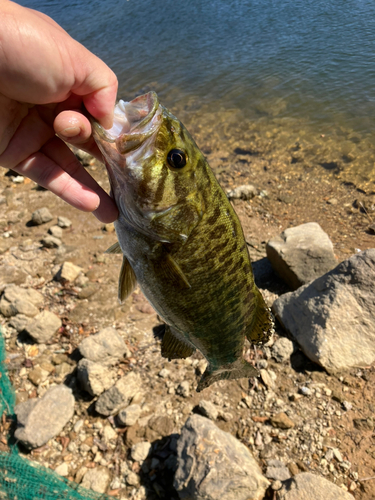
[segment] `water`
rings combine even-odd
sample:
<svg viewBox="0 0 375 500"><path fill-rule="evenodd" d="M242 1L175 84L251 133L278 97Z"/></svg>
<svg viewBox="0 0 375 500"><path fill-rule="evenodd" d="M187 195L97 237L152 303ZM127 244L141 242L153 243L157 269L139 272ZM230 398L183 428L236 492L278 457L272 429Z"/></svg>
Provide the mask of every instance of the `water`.
<svg viewBox="0 0 375 500"><path fill-rule="evenodd" d="M121 97L131 98L142 89L155 88L166 105L192 113L212 115L212 121L220 119L218 111L232 110L242 122L244 128L259 121L261 133L279 128L290 129L290 136L298 140L298 131L303 131L302 147L318 146L320 163L336 162L342 179L350 180L368 190L375 186L374 160L375 152L372 135L375 123L375 3L371 0L209 0L162 0L121 0L91 1L23 0L22 4L39 10L51 16L73 36L105 61L118 74ZM325 137L326 143L321 145L320 135Z"/></svg>

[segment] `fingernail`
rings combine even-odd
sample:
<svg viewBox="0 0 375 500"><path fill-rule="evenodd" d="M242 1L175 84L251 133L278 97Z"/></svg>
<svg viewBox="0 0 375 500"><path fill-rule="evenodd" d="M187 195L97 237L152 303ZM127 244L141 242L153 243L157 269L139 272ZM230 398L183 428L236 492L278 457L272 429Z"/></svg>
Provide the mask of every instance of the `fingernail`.
<svg viewBox="0 0 375 500"><path fill-rule="evenodd" d="M80 131L80 127L74 126L73 127L69 127L62 130L62 131L59 133L65 137L73 137L79 135Z"/></svg>

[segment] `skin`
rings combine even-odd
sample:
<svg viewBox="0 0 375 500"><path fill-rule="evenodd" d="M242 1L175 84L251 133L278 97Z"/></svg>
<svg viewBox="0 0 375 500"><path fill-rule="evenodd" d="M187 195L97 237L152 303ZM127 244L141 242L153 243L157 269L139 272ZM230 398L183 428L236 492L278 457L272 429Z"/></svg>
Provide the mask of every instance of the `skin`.
<svg viewBox="0 0 375 500"><path fill-rule="evenodd" d="M60 26L47 16L34 10L25 8L6 0L0 1L0 166L13 170L29 178L51 191L76 208L94 214L100 221L108 223L118 219L118 210L113 201L80 164L65 142L75 145L102 160L102 156L92 138L90 121L82 114L83 105L104 128L111 128L117 91L117 78L106 64L67 34Z"/></svg>

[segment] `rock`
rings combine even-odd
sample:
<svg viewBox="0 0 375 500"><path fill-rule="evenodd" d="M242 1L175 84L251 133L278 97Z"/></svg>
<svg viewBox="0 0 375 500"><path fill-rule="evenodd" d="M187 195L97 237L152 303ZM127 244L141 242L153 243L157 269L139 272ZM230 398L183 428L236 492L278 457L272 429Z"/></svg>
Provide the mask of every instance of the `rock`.
<svg viewBox="0 0 375 500"><path fill-rule="evenodd" d="M31 319L27 317L20 314L19 314L15 316L9 321L9 325L13 327L17 332L21 332L25 329L27 324L30 320Z"/></svg>
<svg viewBox="0 0 375 500"><path fill-rule="evenodd" d="M219 412L217 408L214 404L209 401L204 400L200 400L198 405L197 410L203 416L212 420L216 420L218 416Z"/></svg>
<svg viewBox="0 0 375 500"><path fill-rule="evenodd" d="M61 476L66 477L68 476L69 472L69 468L67 463L63 462L63 463L59 465L55 468L55 472Z"/></svg>
<svg viewBox="0 0 375 500"><path fill-rule="evenodd" d="M180 499L211 500L219 499L232 500L262 500L266 490L270 483L262 474L259 466L247 448L230 434L220 430L208 419L198 415L193 415L188 419L183 428L177 445L178 461L178 468L175 475L174 486L178 492Z"/></svg>
<svg viewBox="0 0 375 500"><path fill-rule="evenodd" d="M156 438L164 437L173 433L174 428L174 424L172 419L165 415L160 415L162 416L157 416L151 419L148 424L148 428L146 430L146 438L148 430L154 431L155 437Z"/></svg>
<svg viewBox="0 0 375 500"><path fill-rule="evenodd" d="M275 414L270 417L270 421L273 426L282 429L287 429L292 428L296 425L295 424L284 412L280 412L280 413Z"/></svg>
<svg viewBox="0 0 375 500"><path fill-rule="evenodd" d="M74 413L74 398L71 389L63 385L57 385L47 390L43 397L39 399L30 399L16 406L15 411L17 418L17 428L15 432L16 439L20 440L24 446L30 449L36 448L42 446L49 440L58 435L66 424L72 417Z"/></svg>
<svg viewBox="0 0 375 500"><path fill-rule="evenodd" d="M146 441L142 441L133 445L131 449L131 458L135 461L139 462L143 462L148 456L150 452L152 447L151 443L150 443Z"/></svg>
<svg viewBox="0 0 375 500"><path fill-rule="evenodd" d="M258 194L258 190L252 185L241 185L243 186L239 186L232 190L227 193L227 196L229 200L236 199L248 200L253 198Z"/></svg>
<svg viewBox="0 0 375 500"><path fill-rule="evenodd" d="M260 372L260 376L263 382L266 386L269 389L273 389L275 385L273 380L269 372L265 369L261 369Z"/></svg>
<svg viewBox="0 0 375 500"><path fill-rule="evenodd" d="M45 381L47 378L49 373L45 370L38 366L31 370L28 375L29 380L35 385L37 386L41 383Z"/></svg>
<svg viewBox="0 0 375 500"><path fill-rule="evenodd" d="M46 207L44 207L37 210L32 213L31 220L34 225L41 225L50 221L54 218Z"/></svg>
<svg viewBox="0 0 375 500"><path fill-rule="evenodd" d="M24 271L18 268L13 265L0 265L0 292L4 289L7 284L19 285L25 282L27 275Z"/></svg>
<svg viewBox="0 0 375 500"><path fill-rule="evenodd" d="M117 330L111 327L107 327L98 333L83 340L79 346L80 353L86 358L92 361L97 362L117 360L124 356L127 357L131 354L122 337L117 332Z"/></svg>
<svg viewBox="0 0 375 500"><path fill-rule="evenodd" d="M56 238L61 239L63 234L62 228L57 225L53 225L55 226L50 227L48 231L50 235L51 235Z"/></svg>
<svg viewBox="0 0 375 500"><path fill-rule="evenodd" d="M333 270L320 278L296 291L282 295L273 303L273 311L283 326L297 341L306 355L313 361L320 364L329 372L333 372L355 366L369 366L375 359L375 321L373 310L375 299L375 290L373 285L375 272L375 248L355 255L340 264Z"/></svg>
<svg viewBox="0 0 375 500"><path fill-rule="evenodd" d="M62 241L60 239L50 235L43 237L41 241L43 247L50 248L57 248L61 246L62 245Z"/></svg>
<svg viewBox="0 0 375 500"><path fill-rule="evenodd" d="M134 425L135 425L141 414L141 409L140 405L136 404L133 404L122 410L118 413L117 418L119 424L128 427Z"/></svg>
<svg viewBox="0 0 375 500"><path fill-rule="evenodd" d="M132 471L130 471L126 476L126 483L131 486L135 486L139 485L140 479L139 475Z"/></svg>
<svg viewBox="0 0 375 500"><path fill-rule="evenodd" d="M280 500L353 500L353 496L341 488L322 477L306 472L296 475L292 478L284 483L283 487L278 493Z"/></svg>
<svg viewBox="0 0 375 500"><path fill-rule="evenodd" d="M271 348L272 357L279 363L286 362L290 361L290 357L294 351L294 345L292 341L285 337L281 337L275 341Z"/></svg>
<svg viewBox="0 0 375 500"><path fill-rule="evenodd" d="M134 396L138 394L141 390L141 380L138 374L131 372L122 378L111 388L100 395L96 403L95 408L98 413L108 416L116 414L123 408L129 405Z"/></svg>
<svg viewBox="0 0 375 500"><path fill-rule="evenodd" d="M79 361L77 369L77 378L81 385L82 389L86 391L93 396L99 395L112 386L115 381L116 371L107 363L97 363L85 358Z"/></svg>
<svg viewBox="0 0 375 500"><path fill-rule="evenodd" d="M289 479L291 476L289 469L285 465L284 463L278 460L272 459L267 461L267 467L266 474L265 474L268 479L278 480L279 481L283 481ZM282 487L280 486L279 490Z"/></svg>
<svg viewBox="0 0 375 500"><path fill-rule="evenodd" d="M185 380L178 385L176 392L179 395L186 398L189 397L190 391L190 385L189 381Z"/></svg>
<svg viewBox="0 0 375 500"><path fill-rule="evenodd" d="M58 216L57 221L57 225L62 228L69 228L72 224L72 222L67 218L63 216Z"/></svg>
<svg viewBox="0 0 375 500"><path fill-rule="evenodd" d="M28 322L25 327L25 331L38 343L44 343L48 342L62 325L60 318L53 313L49 311L43 311L33 318L35 319Z"/></svg>
<svg viewBox="0 0 375 500"><path fill-rule="evenodd" d="M105 493L107 490L111 481L111 475L108 469L104 466L100 466L93 469L89 469L84 475L81 484L82 488L90 489L98 493Z"/></svg>
<svg viewBox="0 0 375 500"><path fill-rule="evenodd" d="M57 279L59 280L73 282L83 270L81 267L77 266L70 262L64 262L61 267L58 273L57 274Z"/></svg>
<svg viewBox="0 0 375 500"><path fill-rule="evenodd" d="M269 241L266 246L266 252L273 268L286 283L294 290L303 285L319 277L334 268L337 264L333 251L333 246L328 236L317 223L307 223L299 226L287 229L274 239Z"/></svg>
<svg viewBox="0 0 375 500"><path fill-rule="evenodd" d="M112 442L116 442L118 437L118 436L117 432L113 429L111 425L106 425L103 430L102 434L102 438L105 444L109 444Z"/></svg>
<svg viewBox="0 0 375 500"><path fill-rule="evenodd" d="M22 288L18 286L11 284L13 285L9 285L5 288L3 297L10 302L14 302L21 299L31 303L36 307L41 307L44 303L44 298L42 294L31 288Z"/></svg>
<svg viewBox="0 0 375 500"><path fill-rule="evenodd" d="M86 286L78 293L77 297L82 300L85 299L86 299L92 296L99 291L100 287L99 285L95 284L91 284L87 286ZM75 283L77 284L77 279Z"/></svg>

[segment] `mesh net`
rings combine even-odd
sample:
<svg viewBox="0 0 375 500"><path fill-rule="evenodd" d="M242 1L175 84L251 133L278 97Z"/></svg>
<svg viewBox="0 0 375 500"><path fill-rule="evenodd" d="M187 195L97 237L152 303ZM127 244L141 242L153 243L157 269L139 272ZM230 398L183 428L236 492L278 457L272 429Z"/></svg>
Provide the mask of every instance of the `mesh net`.
<svg viewBox="0 0 375 500"><path fill-rule="evenodd" d="M46 468L19 455L17 446L13 443L9 448L9 452L0 452L0 498L12 500L93 500L109 500L111 497L83 488L77 484L59 475L50 469ZM5 362L6 356L5 345L0 326L0 416L4 421L4 416L13 417L14 411L15 395L8 376Z"/></svg>

